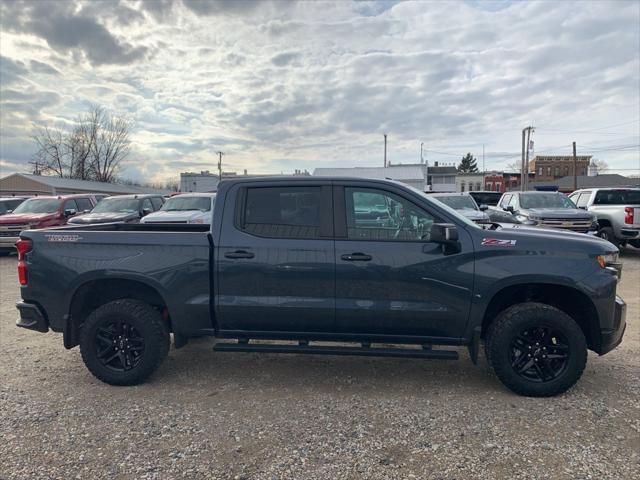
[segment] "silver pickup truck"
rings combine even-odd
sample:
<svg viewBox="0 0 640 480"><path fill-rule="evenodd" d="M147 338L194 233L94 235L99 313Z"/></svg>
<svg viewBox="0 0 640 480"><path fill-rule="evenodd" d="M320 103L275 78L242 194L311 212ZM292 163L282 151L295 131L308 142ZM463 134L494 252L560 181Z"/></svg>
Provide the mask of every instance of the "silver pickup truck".
<svg viewBox="0 0 640 480"><path fill-rule="evenodd" d="M578 207L596 215L599 228L598 235L617 246L623 246L628 244L640 249L640 188L595 188L578 190L572 193L569 197Z"/></svg>

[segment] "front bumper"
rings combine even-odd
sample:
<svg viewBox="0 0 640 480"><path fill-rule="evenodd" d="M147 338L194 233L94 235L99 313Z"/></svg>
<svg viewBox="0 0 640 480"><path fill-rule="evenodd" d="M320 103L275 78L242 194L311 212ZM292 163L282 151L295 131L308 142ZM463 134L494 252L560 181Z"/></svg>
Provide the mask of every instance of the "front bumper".
<svg viewBox="0 0 640 480"><path fill-rule="evenodd" d="M0 251L15 251L15 243L19 240L19 236L12 237L6 236L0 236Z"/></svg>
<svg viewBox="0 0 640 480"><path fill-rule="evenodd" d="M615 302L613 329L601 329L601 341L600 348L598 352L601 356L609 352L618 346L622 341L626 326L626 304L622 298L616 295Z"/></svg>
<svg viewBox="0 0 640 480"><path fill-rule="evenodd" d="M20 316L16 322L16 326L44 333L49 332L49 325L46 316L37 305L23 302L19 302L15 305L19 311Z"/></svg>

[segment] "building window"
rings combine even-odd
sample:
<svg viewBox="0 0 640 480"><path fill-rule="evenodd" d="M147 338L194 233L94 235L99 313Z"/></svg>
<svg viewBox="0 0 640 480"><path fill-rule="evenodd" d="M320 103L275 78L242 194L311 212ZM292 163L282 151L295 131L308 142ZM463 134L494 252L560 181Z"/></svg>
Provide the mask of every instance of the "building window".
<svg viewBox="0 0 640 480"><path fill-rule="evenodd" d="M501 190L501 184L502 183L498 182L494 185L496 185L496 189L495 190L496 192L500 192Z"/></svg>
<svg viewBox="0 0 640 480"><path fill-rule="evenodd" d="M538 174L540 176L544 175L543 174L543 167L539 167Z"/></svg>
<svg viewBox="0 0 640 480"><path fill-rule="evenodd" d="M554 176L556 176L556 177L560 175L560 171L559 167L555 167L554 172Z"/></svg>
<svg viewBox="0 0 640 480"><path fill-rule="evenodd" d="M465 192L465 184L466 186L465 182L461 182L460 186L461 190L459 191L464 192Z"/></svg>
<svg viewBox="0 0 640 480"><path fill-rule="evenodd" d="M485 190L487 191L491 191L492 189L492 184L490 183L486 183L485 186Z"/></svg>
<svg viewBox="0 0 640 480"><path fill-rule="evenodd" d="M482 186L481 188L481 184L482 183L478 182L476 184L476 190L479 190L477 191L481 190Z"/></svg>
<svg viewBox="0 0 640 480"><path fill-rule="evenodd" d="M551 168L549 165L547 168L547 176L551 176Z"/></svg>

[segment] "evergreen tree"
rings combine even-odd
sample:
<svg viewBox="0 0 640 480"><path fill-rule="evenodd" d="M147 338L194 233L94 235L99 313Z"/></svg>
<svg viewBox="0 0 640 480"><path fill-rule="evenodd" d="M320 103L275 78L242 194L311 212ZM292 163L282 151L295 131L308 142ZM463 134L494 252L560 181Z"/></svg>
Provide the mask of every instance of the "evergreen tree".
<svg viewBox="0 0 640 480"><path fill-rule="evenodd" d="M477 166L475 157L470 153L468 153L462 158L457 170L462 173L474 173L479 171Z"/></svg>

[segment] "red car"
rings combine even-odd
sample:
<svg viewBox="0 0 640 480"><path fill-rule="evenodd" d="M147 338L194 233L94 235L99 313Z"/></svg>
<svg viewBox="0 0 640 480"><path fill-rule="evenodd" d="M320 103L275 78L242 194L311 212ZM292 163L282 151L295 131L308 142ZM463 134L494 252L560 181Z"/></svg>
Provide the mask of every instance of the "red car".
<svg viewBox="0 0 640 480"><path fill-rule="evenodd" d="M0 256L6 255L15 250L14 246L21 231L29 229L39 229L49 227L65 225L68 219L78 213L90 211L96 204L95 198L89 194L79 194L75 195L53 196L44 196L34 197L23 202L11 213L0 217Z"/></svg>

